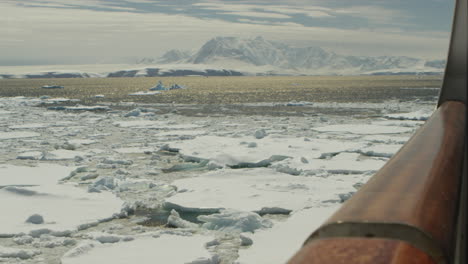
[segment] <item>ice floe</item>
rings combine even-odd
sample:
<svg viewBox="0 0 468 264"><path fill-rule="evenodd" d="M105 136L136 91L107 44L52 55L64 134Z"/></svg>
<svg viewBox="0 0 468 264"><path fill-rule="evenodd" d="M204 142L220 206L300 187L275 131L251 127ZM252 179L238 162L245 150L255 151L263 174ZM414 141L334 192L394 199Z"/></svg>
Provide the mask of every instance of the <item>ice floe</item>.
<svg viewBox="0 0 468 264"><path fill-rule="evenodd" d="M114 151L120 153L124 154L137 153L146 153L155 151L155 148L153 147L125 147L127 148L122 148L114 149Z"/></svg>
<svg viewBox="0 0 468 264"><path fill-rule="evenodd" d="M215 214L198 216L198 220L204 222L203 227L210 230L221 230L231 232L253 232L258 229L273 227L273 223L269 219L264 219L256 213L252 212L245 212L236 210L228 209L222 209L219 213Z"/></svg>
<svg viewBox="0 0 468 264"><path fill-rule="evenodd" d="M315 159L305 159L308 161L304 163L303 157L300 159L297 158L285 160L272 167L280 171L287 173L286 169L288 168L303 171L309 175L314 175L323 171L327 172L330 174L360 174L371 171L376 171L382 167L385 163L385 161L369 158L361 158L360 153L369 154L369 156L390 156L395 152L387 152L394 150L389 148L386 152L372 152L372 150L378 151L377 149L367 148L361 148L356 150L358 153L331 153L329 158Z"/></svg>
<svg viewBox="0 0 468 264"><path fill-rule="evenodd" d="M49 164L41 164L36 167L24 167L5 165L0 167L0 200L0 211L5 212L2 216L2 225L0 225L0 234L13 234L38 230L45 230L44 233L55 231L73 230L81 225L99 221L120 213L123 202L111 193L107 192L96 194L91 194L82 189L70 184L59 184L59 180L71 173L76 168ZM42 223L27 221L35 214L40 215L43 219Z"/></svg>
<svg viewBox="0 0 468 264"><path fill-rule="evenodd" d="M76 145L89 145L93 144L97 142L96 140L88 139L71 139L67 141L69 144Z"/></svg>
<svg viewBox="0 0 468 264"><path fill-rule="evenodd" d="M361 124L359 125L332 125L320 127L313 127L312 129L316 131L323 132L347 133L366 135L379 134L397 134L411 132L413 131L413 128L389 126L377 125Z"/></svg>
<svg viewBox="0 0 468 264"><path fill-rule="evenodd" d="M128 94L132 96L137 96L152 95L160 94L162 92L158 91L139 91L137 92Z"/></svg>
<svg viewBox="0 0 468 264"><path fill-rule="evenodd" d="M422 109L424 110L420 110L413 112L407 113L387 114L383 116L390 119L407 120L415 120L424 121L428 119L432 114L433 111L431 110L426 110Z"/></svg>
<svg viewBox="0 0 468 264"><path fill-rule="evenodd" d="M209 252L205 249L204 245L213 239L212 237L197 235L192 236L170 235L162 235L159 237L140 237L132 241L109 244L92 243L82 244L68 252L61 260L61 264L102 264L100 263L127 264L136 261L140 264L166 263L209 264L213 264L217 263L216 256L211 256Z"/></svg>
<svg viewBox="0 0 468 264"><path fill-rule="evenodd" d="M260 139L256 139L253 137L236 137L200 136L192 140L179 141L171 143L170 146L178 149L185 155L198 157L209 160L217 164L234 166L243 163L257 163L269 159L273 156L278 155L286 157L301 157L306 155L316 158L327 152L340 152L351 149L361 147L363 143L325 139L316 139L309 141L305 141L304 138L296 137L285 137L281 136L273 137L267 137ZM255 142L257 147L249 147L249 142Z"/></svg>
<svg viewBox="0 0 468 264"><path fill-rule="evenodd" d="M41 158L44 160L72 160L78 157L82 157L87 155L87 153L78 151L62 149L57 149L59 150L55 150L45 153L45 155Z"/></svg>
<svg viewBox="0 0 468 264"><path fill-rule="evenodd" d="M131 121L120 121L113 123L117 126L125 128L129 128L154 129L194 129L202 127L201 125L193 124L172 124L168 122L161 121L141 120L133 120Z"/></svg>
<svg viewBox="0 0 468 264"><path fill-rule="evenodd" d="M38 250L34 250L17 248L6 247L0 246L0 259L3 258L8 258L19 259L24 260L32 258L37 255L41 254L42 253Z"/></svg>
<svg viewBox="0 0 468 264"><path fill-rule="evenodd" d="M39 151L31 151L29 152L25 152L18 154L16 158L18 159L27 160L38 160L42 158L43 156L43 152Z"/></svg>
<svg viewBox="0 0 468 264"><path fill-rule="evenodd" d="M380 157L385 157L389 158L393 156L402 146L403 145L397 144L381 144L377 145L374 145L362 148L356 151L367 156Z"/></svg>
<svg viewBox="0 0 468 264"><path fill-rule="evenodd" d="M223 170L209 172L196 177L177 180L172 183L180 190L187 190L166 199L165 207L179 211L204 212L218 212L222 209L231 209L263 213L282 213L295 210L299 210L309 206L315 206L325 200L338 200L337 194L354 190L350 184L325 178L313 177L299 177L281 173L269 169L259 168L261 169Z"/></svg>
<svg viewBox="0 0 468 264"><path fill-rule="evenodd" d="M398 120L394 119L396 120L381 120L372 122L373 125L382 125L386 126L403 127L420 127L423 123L424 125L424 121L405 120Z"/></svg>
<svg viewBox="0 0 468 264"><path fill-rule="evenodd" d="M26 138L37 137L41 136L41 134L36 132L30 132L16 131L14 132L0 132L0 140L15 139L22 138Z"/></svg>
<svg viewBox="0 0 468 264"><path fill-rule="evenodd" d="M107 106L92 106L78 105L76 106L67 106L69 107L61 106L53 106L47 108L50 110L58 110L77 111L106 111L111 109Z"/></svg>
<svg viewBox="0 0 468 264"><path fill-rule="evenodd" d="M407 142L409 140L410 136L405 136L395 135L391 136L387 135L369 135L362 137L362 139L371 143L376 143L395 144L403 144Z"/></svg>
<svg viewBox="0 0 468 264"><path fill-rule="evenodd" d="M275 223L273 227L267 230L260 230L248 236L254 241L252 246L246 249L242 249L238 252L240 256L236 263L243 264L249 264L254 263L258 264L281 263L286 263L302 245L309 235L317 228L338 209L338 205L332 205L328 207L318 207L310 209L305 209L297 212L285 221Z"/></svg>
<svg viewBox="0 0 468 264"><path fill-rule="evenodd" d="M13 129L30 129L45 128L50 126L50 125L42 123L27 123L29 124L13 125L8 128Z"/></svg>

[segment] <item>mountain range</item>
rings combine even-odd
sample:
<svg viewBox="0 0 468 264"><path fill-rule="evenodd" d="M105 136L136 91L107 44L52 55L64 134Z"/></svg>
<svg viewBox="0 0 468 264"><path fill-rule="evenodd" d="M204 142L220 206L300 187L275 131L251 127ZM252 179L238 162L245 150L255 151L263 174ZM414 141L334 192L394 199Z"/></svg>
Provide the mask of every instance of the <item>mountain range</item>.
<svg viewBox="0 0 468 264"><path fill-rule="evenodd" d="M403 56L380 56L376 57L341 55L318 46L302 47L294 47L283 43L266 40L262 37L246 39L234 37L215 37L205 43L202 47L195 51L170 50L159 58L147 57L138 60L136 64L128 65L91 65L35 66L26 70L22 67L6 67L4 73L0 66L0 79L19 78L78 78L101 77L142 77L199 75L204 76L276 75L384 75L407 74L442 74L445 66L445 60L427 60Z"/></svg>
<svg viewBox="0 0 468 264"><path fill-rule="evenodd" d="M262 37L247 39L232 37L217 37L208 41L197 51L193 52L177 50L170 50L161 57L156 59L145 58L140 60L139 64L194 64L213 65L243 72L244 71L257 74L264 73L317 75L322 74L377 74L382 73L395 74L404 72L425 73L441 73L445 66L445 60L426 60L403 56L380 56L376 57L340 55L317 46L303 47L293 47L283 43L266 40Z"/></svg>

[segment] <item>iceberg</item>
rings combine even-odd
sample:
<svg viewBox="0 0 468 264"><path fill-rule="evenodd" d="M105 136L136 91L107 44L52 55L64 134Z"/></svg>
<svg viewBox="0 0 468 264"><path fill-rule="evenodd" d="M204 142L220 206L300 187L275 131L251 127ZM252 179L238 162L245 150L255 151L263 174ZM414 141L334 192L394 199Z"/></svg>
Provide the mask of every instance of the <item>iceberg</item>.
<svg viewBox="0 0 468 264"><path fill-rule="evenodd" d="M158 84L155 86L149 89L151 91L165 91L168 89L163 85L162 81L158 81Z"/></svg>

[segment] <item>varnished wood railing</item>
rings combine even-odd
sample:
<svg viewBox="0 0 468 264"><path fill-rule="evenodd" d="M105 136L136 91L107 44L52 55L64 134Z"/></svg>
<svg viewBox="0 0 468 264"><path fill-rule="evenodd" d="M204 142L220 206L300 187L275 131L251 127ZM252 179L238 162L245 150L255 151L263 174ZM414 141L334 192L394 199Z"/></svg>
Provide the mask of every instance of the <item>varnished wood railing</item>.
<svg viewBox="0 0 468 264"><path fill-rule="evenodd" d="M466 108L464 103L450 101L442 104L426 123L382 169L332 216L329 220L310 236L303 248L289 263L345 263L349 264L360 263L450 263L453 257L455 227L456 225L460 185L464 156Z"/></svg>
<svg viewBox="0 0 468 264"><path fill-rule="evenodd" d="M304 264L308 263L325 264L391 264L437 264L441 263L460 264L468 263L467 233L468 197L466 122L466 112L468 81L468 0L456 0L456 4L451 39L444 80L438 102L438 108L426 123L380 171L349 200L323 225L310 236L302 248L288 263L293 264Z"/></svg>

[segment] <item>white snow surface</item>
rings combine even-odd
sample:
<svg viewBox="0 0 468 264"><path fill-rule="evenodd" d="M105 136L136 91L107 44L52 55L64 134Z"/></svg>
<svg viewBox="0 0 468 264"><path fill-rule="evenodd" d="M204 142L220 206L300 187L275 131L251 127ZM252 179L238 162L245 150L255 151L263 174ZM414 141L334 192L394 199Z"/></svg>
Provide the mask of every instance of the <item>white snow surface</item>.
<svg viewBox="0 0 468 264"><path fill-rule="evenodd" d="M357 150L358 153L348 153L342 152L330 158L316 159L311 158L307 155L300 158L289 159L278 163L278 167L285 166L309 172L309 174L314 174L315 172L324 171L331 173L360 174L370 171L376 171L382 167L385 163L385 161L371 158L361 158L360 153L364 154L368 154L369 156L373 156L374 152L372 152L373 148L361 148ZM394 149L384 149L388 152L383 152L384 154L380 155L374 155L380 157L384 157L391 156L394 152L388 153ZM307 164L302 161L304 157L308 162ZM380 154L380 151L375 153Z"/></svg>
<svg viewBox="0 0 468 264"><path fill-rule="evenodd" d="M109 192L91 193L70 184L59 184L59 180L69 175L76 168L49 164L40 164L36 167L24 167L5 165L0 166L0 190L0 211L3 212L0 228L0 234L14 234L22 232L27 232L38 229L46 229L57 231L74 230L80 225L95 222L110 217L120 212L122 205L122 201ZM31 224L24 221L33 214L39 214L44 217L45 224Z"/></svg>
<svg viewBox="0 0 468 264"><path fill-rule="evenodd" d="M121 264L133 263L136 261L140 264L166 263L181 264L215 264L216 262L212 261L212 257L204 246L208 242L214 238L200 235L187 236L173 235L163 235L159 237L141 237L129 242L121 242L113 244L99 244L92 246L82 254L67 254L61 260L61 264L100 264L104 263Z"/></svg>
<svg viewBox="0 0 468 264"><path fill-rule="evenodd" d="M254 263L258 264L285 263L300 249L301 244L291 243L291 241L300 241L304 242L309 236L311 231L316 229L339 208L339 205L334 204L327 207L319 207L303 210L296 212L284 222L277 222L270 230L260 230L254 233L248 235L254 242L252 246L247 249L242 249L238 252L240 256L236 263L243 264L247 264Z"/></svg>
<svg viewBox="0 0 468 264"><path fill-rule="evenodd" d="M68 140L69 145L70 144L77 145L90 145L96 143L96 140L88 139L70 139L72 140Z"/></svg>
<svg viewBox="0 0 468 264"><path fill-rule="evenodd" d="M14 139L21 138L25 138L38 137L42 134L39 133L33 132L17 131L14 131L16 132L0 132L0 140Z"/></svg>
<svg viewBox="0 0 468 264"><path fill-rule="evenodd" d="M312 129L317 131L324 132L348 133L364 135L379 134L397 134L409 132L413 131L413 128L403 127L388 126L376 125L360 124L358 125L332 125L321 127L313 127Z"/></svg>
<svg viewBox="0 0 468 264"><path fill-rule="evenodd" d="M324 139L314 139L310 141L306 141L301 137L279 136L270 136L257 140L252 132L252 136L236 137L201 136L194 139L175 142L170 144L171 147L178 148L183 154L208 159L220 165L235 165L244 162L258 162L269 158L274 155L279 155L291 157L300 157L306 155L316 158L320 157L322 153L333 152L339 152L360 147L363 144L347 141ZM253 148L248 147L249 142L255 142L257 146Z"/></svg>
<svg viewBox="0 0 468 264"><path fill-rule="evenodd" d="M166 199L166 207L175 209L179 211L203 211L221 209L232 209L244 211L258 211L267 210L273 212L288 210L299 210L311 206L317 206L324 200L338 200L337 193L346 193L355 189L348 183L326 178L314 177L297 177L282 173L266 168L258 169L220 170L204 174L197 177L177 180L172 183L180 189L187 190Z"/></svg>

